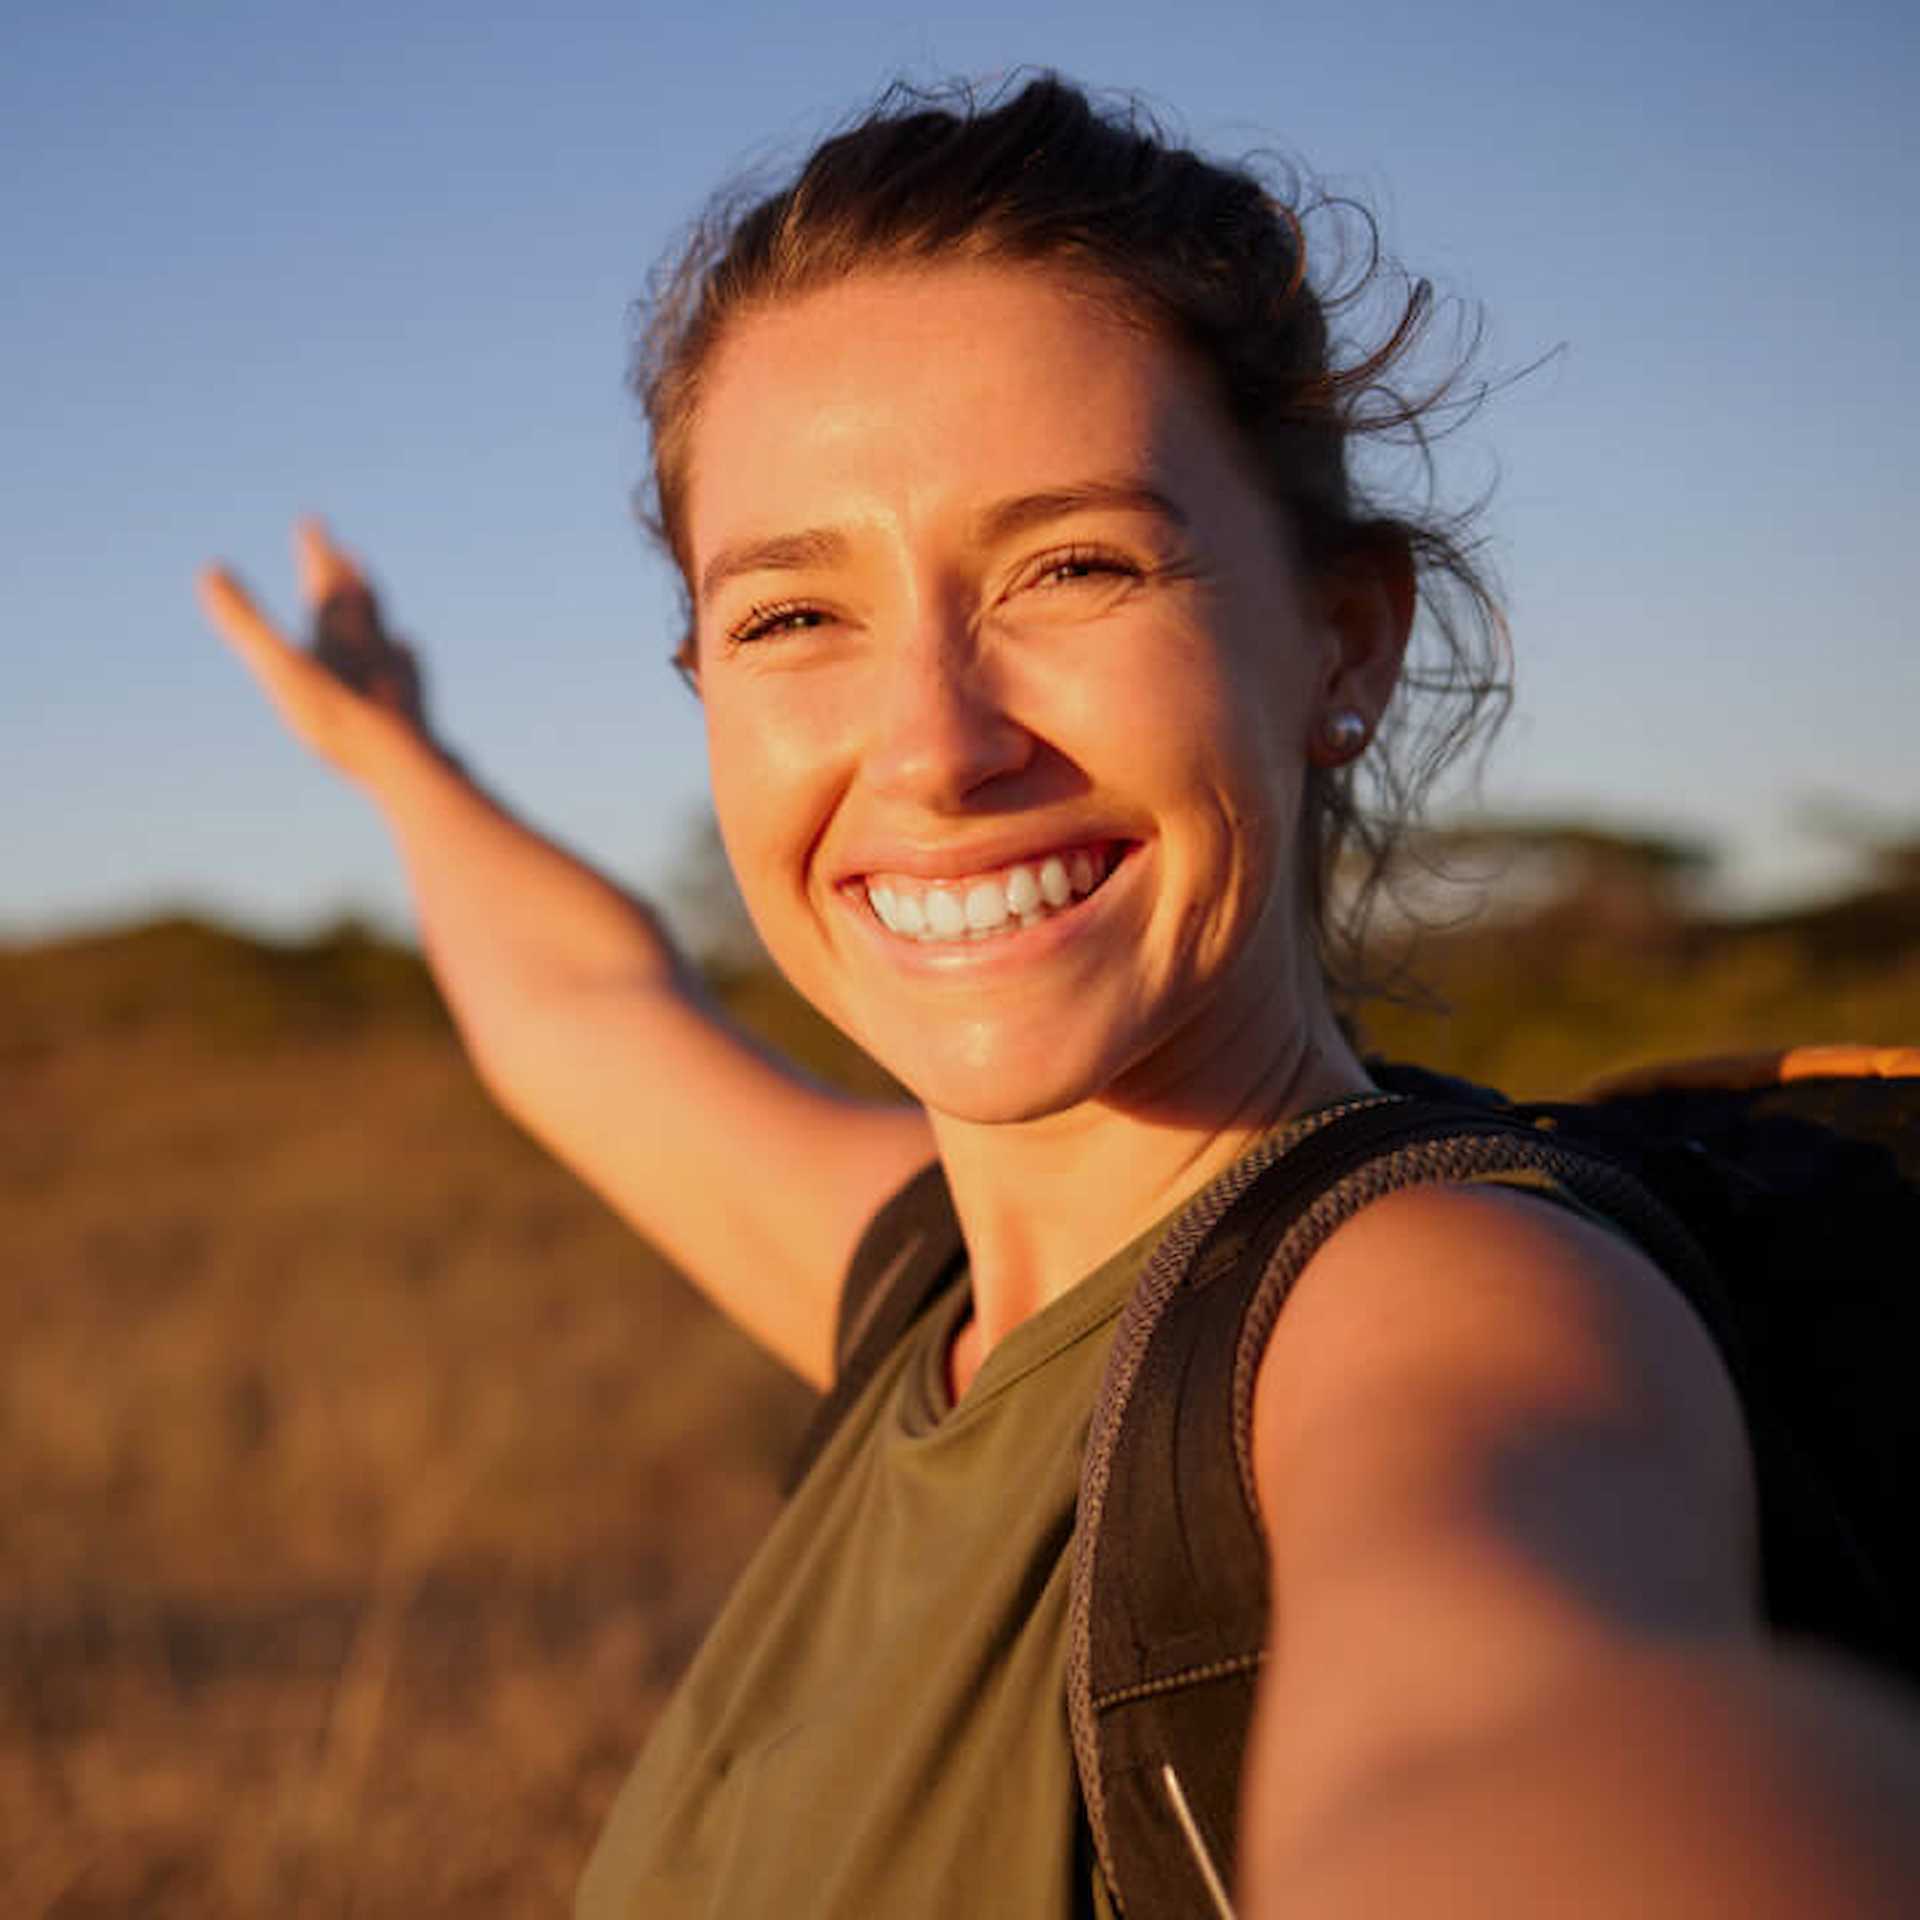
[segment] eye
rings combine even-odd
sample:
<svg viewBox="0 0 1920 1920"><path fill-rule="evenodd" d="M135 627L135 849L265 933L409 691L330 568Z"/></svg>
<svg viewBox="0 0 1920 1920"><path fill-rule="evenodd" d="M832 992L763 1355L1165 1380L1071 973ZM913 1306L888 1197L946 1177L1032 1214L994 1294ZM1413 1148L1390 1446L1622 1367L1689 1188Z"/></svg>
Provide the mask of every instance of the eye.
<svg viewBox="0 0 1920 1920"><path fill-rule="evenodd" d="M1042 556L1029 567L1019 583L1021 587L1068 588L1093 583L1107 585L1141 578L1143 570L1136 562L1115 551L1091 546L1078 546Z"/></svg>
<svg viewBox="0 0 1920 1920"><path fill-rule="evenodd" d="M788 634L809 631L825 623L828 617L821 609L807 602L791 600L756 604L726 630L726 639L730 645L743 645Z"/></svg>

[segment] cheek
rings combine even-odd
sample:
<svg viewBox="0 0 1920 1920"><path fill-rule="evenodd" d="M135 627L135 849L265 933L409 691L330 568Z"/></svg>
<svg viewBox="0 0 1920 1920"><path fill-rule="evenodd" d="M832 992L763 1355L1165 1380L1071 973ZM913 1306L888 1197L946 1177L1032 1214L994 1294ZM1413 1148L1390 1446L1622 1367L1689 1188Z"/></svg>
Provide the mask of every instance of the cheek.
<svg viewBox="0 0 1920 1920"><path fill-rule="evenodd" d="M1218 939L1238 939L1250 921L1262 918L1280 901L1291 899L1304 794L1305 764L1297 719L1276 676L1222 676L1207 689L1193 688L1190 698L1171 714L1165 746L1178 760L1177 772L1170 763L1167 778L1183 783L1198 811L1191 856L1196 864L1191 882L1208 897L1200 913Z"/></svg>
<svg viewBox="0 0 1920 1920"><path fill-rule="evenodd" d="M1215 814L1235 831L1262 837L1295 806L1302 761L1286 696L1274 675L1233 672L1231 661L1182 662L1182 670L1146 680L1162 690L1160 697L1128 698L1126 732L1128 765L1169 799L1180 797Z"/></svg>
<svg viewBox="0 0 1920 1920"><path fill-rule="evenodd" d="M806 744L811 731L775 703L734 697L710 700L706 712L709 783L718 827L740 894L767 948L786 970L794 959L796 922L806 911L812 857L832 805L831 757Z"/></svg>
<svg viewBox="0 0 1920 1920"><path fill-rule="evenodd" d="M776 833L781 815L778 804L769 804L768 784L754 776L763 759L750 736L734 719L718 714L711 704L707 711L707 739L710 789L716 821L737 885L764 938L763 908L774 863Z"/></svg>

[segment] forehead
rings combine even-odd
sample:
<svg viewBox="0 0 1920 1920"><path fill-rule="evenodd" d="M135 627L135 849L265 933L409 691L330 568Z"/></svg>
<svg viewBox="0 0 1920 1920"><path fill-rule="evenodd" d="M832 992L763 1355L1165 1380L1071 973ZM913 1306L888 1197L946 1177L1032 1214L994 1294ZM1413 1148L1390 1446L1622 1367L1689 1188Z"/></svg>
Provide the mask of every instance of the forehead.
<svg viewBox="0 0 1920 1920"><path fill-rule="evenodd" d="M1236 459L1220 411L1201 372L1186 354L1083 282L1055 270L968 264L862 274L737 319L709 365L688 445L687 530L693 559L739 537L775 536L801 526L854 523L882 514L920 521L1028 491L1122 473L1199 495Z"/></svg>

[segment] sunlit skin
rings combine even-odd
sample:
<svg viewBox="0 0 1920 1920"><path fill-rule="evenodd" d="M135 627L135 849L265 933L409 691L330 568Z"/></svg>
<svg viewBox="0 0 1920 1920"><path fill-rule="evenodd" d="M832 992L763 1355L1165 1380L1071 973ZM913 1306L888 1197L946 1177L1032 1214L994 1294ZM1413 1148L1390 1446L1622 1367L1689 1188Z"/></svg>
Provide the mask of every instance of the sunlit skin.
<svg viewBox="0 0 1920 1920"><path fill-rule="evenodd" d="M1255 481L1201 376L1180 352L1058 277L977 265L867 274L749 317L721 345L692 436L687 523L713 787L721 828L752 915L782 971L930 1107L965 1215L969 1170L1017 1163L1028 1200L1117 1126L1151 1137L1163 1169L1099 1192L1143 1192L1150 1207L1288 1109L1365 1084L1328 1015L1295 882L1307 757L1316 722L1337 699L1377 712L1401 634L1377 595L1335 593L1302 577L1281 514ZM1105 883L1066 912L980 942L917 943L883 927L866 899L873 876L953 880L1082 847L1119 861Z"/></svg>

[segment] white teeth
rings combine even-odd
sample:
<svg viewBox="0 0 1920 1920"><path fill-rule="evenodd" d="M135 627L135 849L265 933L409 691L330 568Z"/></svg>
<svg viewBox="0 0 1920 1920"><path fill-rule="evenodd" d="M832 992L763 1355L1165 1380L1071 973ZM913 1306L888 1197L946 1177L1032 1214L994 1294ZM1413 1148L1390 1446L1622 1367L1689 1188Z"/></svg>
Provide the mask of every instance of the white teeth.
<svg viewBox="0 0 1920 1920"><path fill-rule="evenodd" d="M1014 923L1025 929L1094 890L1109 868L1084 849L1047 858L1037 868L1023 864L1010 867L1001 878L976 880L959 893L943 885L929 886L924 892L899 889L887 883L868 883L866 894L873 913L891 933L920 942L988 939Z"/></svg>
<svg viewBox="0 0 1920 1920"><path fill-rule="evenodd" d="M966 929L966 915L960 903L950 893L936 890L925 895L924 904L927 929L935 938L954 939Z"/></svg>
<svg viewBox="0 0 1920 1920"><path fill-rule="evenodd" d="M1004 886L988 881L982 881L972 886L965 895L964 910L967 927L976 932L990 931L1004 924L1010 915L1007 894Z"/></svg>

